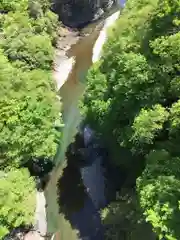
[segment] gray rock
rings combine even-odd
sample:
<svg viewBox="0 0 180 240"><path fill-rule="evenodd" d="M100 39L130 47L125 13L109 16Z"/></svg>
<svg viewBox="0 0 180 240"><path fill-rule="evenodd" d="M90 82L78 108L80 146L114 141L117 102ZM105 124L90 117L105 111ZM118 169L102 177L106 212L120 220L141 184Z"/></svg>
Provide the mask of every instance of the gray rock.
<svg viewBox="0 0 180 240"><path fill-rule="evenodd" d="M60 18L64 24L70 27L75 28L83 27L88 23L92 21L98 20L102 15L106 9L108 9L112 6L114 2L117 2L114 0L78 0L74 1L66 0L54 0L53 8L56 13L60 16Z"/></svg>
<svg viewBox="0 0 180 240"><path fill-rule="evenodd" d="M92 21L96 21L97 20L104 14L104 10L101 8L100 7L94 15L94 19L93 17Z"/></svg>

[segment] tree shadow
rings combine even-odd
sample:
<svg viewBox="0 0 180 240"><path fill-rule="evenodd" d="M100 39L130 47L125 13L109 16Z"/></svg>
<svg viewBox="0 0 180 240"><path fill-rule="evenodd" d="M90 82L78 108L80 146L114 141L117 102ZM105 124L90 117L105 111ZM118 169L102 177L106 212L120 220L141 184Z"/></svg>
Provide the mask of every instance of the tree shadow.
<svg viewBox="0 0 180 240"><path fill-rule="evenodd" d="M51 160L43 158L37 158L39 159L35 159L28 161L25 165L24 163L24 167L27 167L29 171L31 176L35 177L36 181L36 187L38 191L43 191L45 189L47 182L48 184L49 178L49 174L52 170L54 166L53 162Z"/></svg>
<svg viewBox="0 0 180 240"><path fill-rule="evenodd" d="M69 214L75 211L78 211L83 205L84 199L86 195L84 186L82 182L81 176L78 167L74 164L76 164L76 157L71 154L67 153L66 157L67 157L67 165L63 171L63 174L58 181L57 185L58 191L58 195L59 211L62 212L69 218ZM69 155L71 155L72 156L67 156Z"/></svg>
<svg viewBox="0 0 180 240"><path fill-rule="evenodd" d="M80 135L76 135L74 143L71 143L68 148L66 153L67 165L64 169L62 175L59 179L57 185L58 197L59 213L64 215L65 219L69 221L73 229L77 229L79 233L79 237L82 239L86 237L89 239L94 239L103 240L103 233L101 221L99 213L95 207L92 201L88 195L85 187L82 180L80 171L80 167L84 165L84 156L82 153L84 149L84 144Z"/></svg>
<svg viewBox="0 0 180 240"><path fill-rule="evenodd" d="M117 200L111 203L105 211L104 213L103 222L105 226L105 239L108 240L112 239L116 240L120 239L125 240L137 240L141 239L152 240L156 240L156 236L155 235L152 231L152 229L150 225L144 221L144 218L139 206L136 194L134 190L130 189L123 189L123 191L121 191L121 195L117 198Z"/></svg>

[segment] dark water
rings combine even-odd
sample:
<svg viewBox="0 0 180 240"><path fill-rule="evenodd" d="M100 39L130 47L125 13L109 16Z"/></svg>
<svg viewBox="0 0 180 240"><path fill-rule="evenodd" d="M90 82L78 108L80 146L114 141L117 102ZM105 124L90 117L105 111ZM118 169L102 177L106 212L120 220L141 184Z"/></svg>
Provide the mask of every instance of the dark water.
<svg viewBox="0 0 180 240"><path fill-rule="evenodd" d="M102 158L97 151L98 149L93 147L93 144L91 143L88 144L88 138L87 133L90 132L88 128L84 128L88 131L83 133L84 147L85 152L82 158L83 162L79 168L80 173L85 192L84 197L84 201L81 209L73 213L71 219L72 223L80 232L80 238L90 240L99 240L104 239L104 231L101 221L100 215L98 210L106 206L105 187L105 179L103 173L102 162Z"/></svg>
<svg viewBox="0 0 180 240"><path fill-rule="evenodd" d="M99 240L104 239L104 230L101 221L99 210L106 206L105 186L106 186L105 182L104 171L102 164L103 158L100 151L101 150L96 143L96 139L92 139L92 140L88 142L87 131L83 135L77 134L74 143L70 144L66 152L67 166L64 170L62 176L59 178L57 186L58 190L58 194L59 212L63 214L70 223L73 228L78 229L79 232L78 237L85 240ZM89 128L85 128L86 130Z"/></svg>

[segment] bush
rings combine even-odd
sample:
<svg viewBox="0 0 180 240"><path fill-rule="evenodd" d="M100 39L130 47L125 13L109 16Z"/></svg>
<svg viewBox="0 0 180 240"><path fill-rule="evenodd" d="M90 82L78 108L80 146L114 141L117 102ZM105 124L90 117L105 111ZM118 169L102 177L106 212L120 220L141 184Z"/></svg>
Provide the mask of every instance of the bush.
<svg viewBox="0 0 180 240"><path fill-rule="evenodd" d="M7 172L0 172L0 237L1 239L13 229L21 225L29 225L33 224L34 220L35 206L35 184L33 178L29 176L28 169L12 169Z"/></svg>

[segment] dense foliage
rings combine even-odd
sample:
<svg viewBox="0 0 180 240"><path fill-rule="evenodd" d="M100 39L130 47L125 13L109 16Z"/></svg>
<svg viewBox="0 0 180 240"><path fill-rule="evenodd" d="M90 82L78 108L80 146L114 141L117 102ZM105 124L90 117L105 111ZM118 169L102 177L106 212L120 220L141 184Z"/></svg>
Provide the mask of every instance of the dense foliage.
<svg viewBox="0 0 180 240"><path fill-rule="evenodd" d="M59 114L60 110L60 106L56 97L55 88L50 71L52 66L53 56L53 48L52 43L55 36L54 32L57 21L56 17L48 8L48 1L42 1L30 1L29 5L27 1L12 1L8 3L4 0L1 4L4 9L8 10L8 14L2 14L1 19L1 32L0 49L1 73L0 71L1 91L0 101L1 109L1 113L0 124L2 129L0 133L1 159L1 166L12 164L19 165L33 158L47 158L52 159L56 150L56 146L55 141L58 134L53 127L54 122L58 119L61 121ZM34 8L38 11L36 16L32 12Z"/></svg>
<svg viewBox="0 0 180 240"><path fill-rule="evenodd" d="M50 11L50 0L11 0L13 1L2 0L0 3L0 98L0 106L1 110L0 115L0 169L4 174L5 177L0 178L0 238L19 225L27 225L33 223L33 218L35 205L33 192L35 188L33 179L29 177L29 172L21 167L31 165L29 162L43 160L51 162L56 152L57 140L59 143L60 134L55 128L55 124L61 127L62 121L60 113L61 107L58 99L56 96L56 91L51 72L54 50L53 46L57 38L56 29L58 23L57 16Z"/></svg>
<svg viewBox="0 0 180 240"><path fill-rule="evenodd" d="M27 224L31 224L34 219L35 203L35 185L33 180L30 176L27 169L17 169L6 172L0 172L0 239L5 235L12 229L21 225Z"/></svg>
<svg viewBox="0 0 180 240"><path fill-rule="evenodd" d="M106 240L117 240L121 239L136 240L144 239L149 240L154 240L156 235L152 232L151 227L148 223L145 222L142 216L140 207L139 206L135 191L133 190L129 191L129 189L123 189L123 197L121 192L121 196L117 196L117 197L116 201L112 202L109 206L101 211L101 217L104 224L106 226L105 237Z"/></svg>
<svg viewBox="0 0 180 240"><path fill-rule="evenodd" d="M139 165L141 170L146 164L144 171L137 181L137 190L141 206L147 221L151 223L155 232L161 237L164 231L168 240L180 239L179 224L179 218L180 210L179 206L180 196L179 194L180 174L178 170L180 167L180 151L179 147L180 133L180 80L179 76L180 68L180 0L128 0L125 8L116 24L109 32L109 39L105 45L103 53L102 59L90 69L87 79L87 88L82 101L82 111L87 122L105 139L110 151L115 153L117 165L125 164L127 168L134 170L131 166ZM123 161L123 157L120 154L123 149L130 153L131 157L129 161Z"/></svg>

